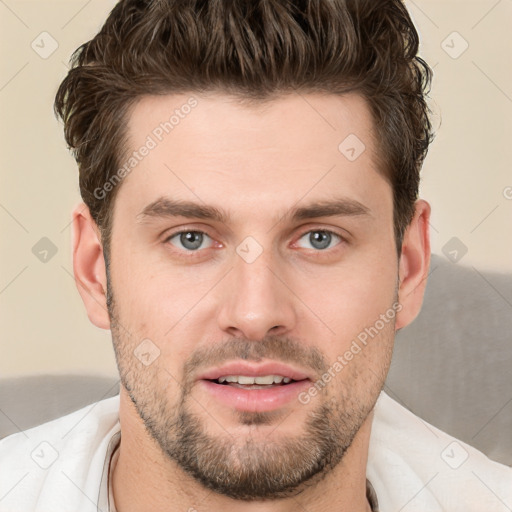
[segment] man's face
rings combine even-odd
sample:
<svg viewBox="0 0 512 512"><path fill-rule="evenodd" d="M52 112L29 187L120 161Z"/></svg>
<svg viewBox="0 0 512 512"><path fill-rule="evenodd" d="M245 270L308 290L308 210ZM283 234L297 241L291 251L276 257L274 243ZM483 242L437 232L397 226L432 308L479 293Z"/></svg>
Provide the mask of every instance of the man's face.
<svg viewBox="0 0 512 512"><path fill-rule="evenodd" d="M115 202L111 248L109 290L114 300L109 309L114 346L122 382L144 424L171 464L176 464L204 486L237 499L279 498L316 478L320 478L337 465L374 406L389 367L394 336L393 306L397 299L398 264L394 238L392 188L375 167L372 121L366 104L359 96L293 95L278 99L261 110L238 106L226 96L195 97L199 103L167 133L157 128L190 99L187 95L143 98L135 107L129 120L129 154L145 145L151 148L124 180ZM262 372L284 376L294 373L296 382L252 388L245 384L215 382L218 376L249 374L272 361L286 366ZM164 215L166 207L146 208L159 199L192 203L224 212L225 219ZM297 217L294 212L317 203L337 202L343 205L334 216L319 211ZM219 368L236 362L247 364L245 369Z"/></svg>

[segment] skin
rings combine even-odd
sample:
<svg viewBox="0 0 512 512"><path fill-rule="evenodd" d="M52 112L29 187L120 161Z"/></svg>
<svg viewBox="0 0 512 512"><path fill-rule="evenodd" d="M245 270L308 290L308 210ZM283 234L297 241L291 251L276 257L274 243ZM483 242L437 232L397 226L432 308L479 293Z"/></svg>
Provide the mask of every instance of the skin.
<svg viewBox="0 0 512 512"><path fill-rule="evenodd" d="M405 234L400 259L396 252L393 227L393 199L391 186L377 168L372 118L365 101L356 95L295 94L277 99L263 108L241 106L226 95L195 96L199 105L124 178L115 201L108 288L115 301L107 308L107 274L99 231L84 203L73 210L74 276L92 324L111 331L122 384L120 398L121 446L113 477L114 498L119 512L150 510L172 511L247 512L328 511L369 511L364 488L373 409L389 368L395 332L410 323L420 311L430 259L428 224L431 207L423 200L416 201L415 214ZM314 381L342 355L365 328L371 326L398 301L401 311L307 404L294 400L271 413L243 413L214 401L195 379L199 373L216 364L246 358L287 362L311 375ZM128 146L131 152L139 147L171 111L185 104L190 94L142 98L130 112ZM140 211L162 196L216 206L231 216L227 222L180 217L140 219ZM283 216L293 208L336 197L357 201L367 207L367 214L321 217L294 222ZM367 148L355 161L349 161L337 147L352 132ZM262 253L249 264L235 250L248 235L262 247ZM133 353L145 338L160 350L157 358L146 367ZM207 234L195 252L178 237L168 238L180 230L199 231ZM309 237L325 230L336 232L323 250ZM279 485L265 480L267 475L284 476ZM314 471L302 471L310 460L316 464ZM247 479L237 488L236 477Z"/></svg>

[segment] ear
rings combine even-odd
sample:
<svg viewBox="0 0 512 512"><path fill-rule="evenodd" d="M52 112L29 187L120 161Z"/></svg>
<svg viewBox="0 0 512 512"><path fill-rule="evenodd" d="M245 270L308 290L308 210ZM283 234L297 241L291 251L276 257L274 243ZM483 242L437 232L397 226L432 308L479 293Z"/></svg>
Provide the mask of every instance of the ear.
<svg viewBox="0 0 512 512"><path fill-rule="evenodd" d="M106 272L100 232L95 222L92 218L89 209L85 203L80 203L74 209L72 215L73 249L73 270L77 287L85 306L90 321L99 328L110 329L110 320L106 303Z"/></svg>
<svg viewBox="0 0 512 512"><path fill-rule="evenodd" d="M418 200L415 204L415 214L404 235L399 266L399 286L398 299L402 309L397 313L395 326L396 330L403 328L414 320L420 311L424 295L430 263L430 243L429 222L431 209L429 203L423 200Z"/></svg>

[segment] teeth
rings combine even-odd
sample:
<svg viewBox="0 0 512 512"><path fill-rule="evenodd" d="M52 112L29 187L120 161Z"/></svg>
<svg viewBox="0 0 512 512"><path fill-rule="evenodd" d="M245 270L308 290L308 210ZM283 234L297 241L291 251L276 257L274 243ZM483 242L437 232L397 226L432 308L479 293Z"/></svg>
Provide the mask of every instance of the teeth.
<svg viewBox="0 0 512 512"><path fill-rule="evenodd" d="M279 383L282 381L282 377L278 376L268 375L270 376L256 376L254 380L256 384L267 384L269 385L275 383L273 382ZM276 379L280 379L278 380L276 382ZM240 380L238 382L242 383Z"/></svg>
<svg viewBox="0 0 512 512"><path fill-rule="evenodd" d="M219 383L227 382L231 382L250 385L255 384L263 384L270 385L275 383L279 384L282 382L287 383L292 382L290 378L278 375L256 376L258 377L245 376L241 376L230 375L228 376L223 376L218 378Z"/></svg>
<svg viewBox="0 0 512 512"><path fill-rule="evenodd" d="M249 385L254 384L256 379L253 377L241 376L237 376L239 377L236 377L238 383L241 384L247 384Z"/></svg>

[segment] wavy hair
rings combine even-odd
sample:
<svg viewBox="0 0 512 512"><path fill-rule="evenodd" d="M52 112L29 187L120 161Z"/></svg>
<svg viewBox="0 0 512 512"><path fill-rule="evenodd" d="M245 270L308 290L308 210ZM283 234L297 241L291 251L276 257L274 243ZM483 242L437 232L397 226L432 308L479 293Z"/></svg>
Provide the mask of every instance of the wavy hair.
<svg viewBox="0 0 512 512"><path fill-rule="evenodd" d="M141 96L193 92L222 92L231 94L243 104L264 103L290 92L317 92L331 94L360 93L368 103L375 125L379 169L392 186L394 203L394 226L397 249L400 254L404 232L414 215L414 203L418 195L420 169L433 137L426 97L430 90L432 70L418 54L419 37L402 0L121 0L114 8L98 34L73 52L70 71L59 87L54 104L55 114L63 120L66 141L78 164L80 192L102 234L102 242L107 255L110 240L113 204L119 185L103 199L96 198L93 191L108 181L117 172L126 143L126 123L130 106Z"/></svg>

